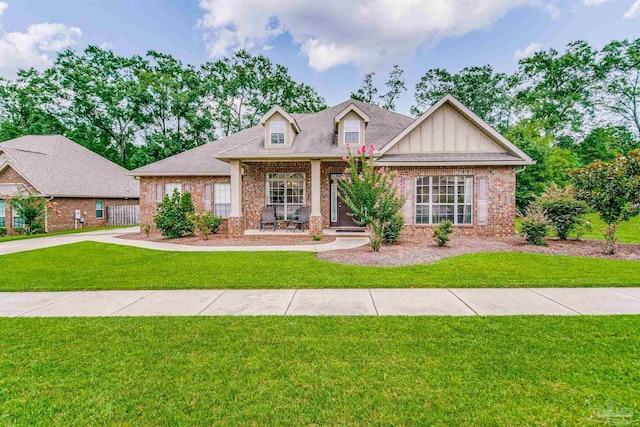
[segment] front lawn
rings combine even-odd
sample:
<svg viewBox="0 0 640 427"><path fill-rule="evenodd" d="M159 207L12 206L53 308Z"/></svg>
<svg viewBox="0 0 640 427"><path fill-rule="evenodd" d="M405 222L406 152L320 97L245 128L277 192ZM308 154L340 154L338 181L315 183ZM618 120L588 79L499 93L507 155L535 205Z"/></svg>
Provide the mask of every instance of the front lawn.
<svg viewBox="0 0 640 427"><path fill-rule="evenodd" d="M417 318L145 318L59 319L0 319L0 423L4 425L363 425L501 425L520 426L543 425L586 425L594 410L603 408L610 400L638 412L640 408L640 361L639 316L562 318L561 317Z"/></svg>
<svg viewBox="0 0 640 427"><path fill-rule="evenodd" d="M434 263L399 267L368 267L339 264L318 260L313 253L295 252L168 252L92 242L83 242L73 244L0 256L0 291L131 289L243 288L331 288L400 287L584 287L607 286L640 286L640 262L619 260L505 252L485 252L448 258Z"/></svg>
<svg viewBox="0 0 640 427"><path fill-rule="evenodd" d="M92 227L77 229L65 230L54 232L44 233L29 235L12 235L0 237L0 242L1 242L30 239L43 237L63 235L74 234L96 231L112 229L116 229L127 228L126 226L105 226L101 227Z"/></svg>

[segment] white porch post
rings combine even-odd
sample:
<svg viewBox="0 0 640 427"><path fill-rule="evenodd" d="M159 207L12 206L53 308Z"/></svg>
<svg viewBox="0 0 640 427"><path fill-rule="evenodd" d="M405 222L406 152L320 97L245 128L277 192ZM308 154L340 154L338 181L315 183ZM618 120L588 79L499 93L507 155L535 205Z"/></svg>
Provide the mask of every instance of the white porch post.
<svg viewBox="0 0 640 427"><path fill-rule="evenodd" d="M315 217L321 217L321 160L311 160L311 211L310 216Z"/></svg>
<svg viewBox="0 0 640 427"><path fill-rule="evenodd" d="M230 175L231 193L231 198L230 217L242 217L242 186L241 165L240 161L236 160L230 161L231 171Z"/></svg>

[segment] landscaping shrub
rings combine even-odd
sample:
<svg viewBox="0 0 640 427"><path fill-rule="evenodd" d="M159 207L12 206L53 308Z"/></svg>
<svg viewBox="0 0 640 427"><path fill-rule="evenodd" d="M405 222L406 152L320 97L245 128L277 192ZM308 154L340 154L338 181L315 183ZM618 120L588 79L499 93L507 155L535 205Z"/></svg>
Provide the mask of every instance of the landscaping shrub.
<svg viewBox="0 0 640 427"><path fill-rule="evenodd" d="M147 224L146 224L142 227L147 239L148 241L150 237L151 228L151 225Z"/></svg>
<svg viewBox="0 0 640 427"><path fill-rule="evenodd" d="M394 183L395 173L383 168L374 167L374 146L370 145L368 149L364 145L357 150L357 155L352 155L348 146L348 156L342 159L348 163L342 179L338 181L339 195L352 212L350 214L357 225L365 226L369 232L370 246L374 252L379 251L382 241L383 232L395 215L399 213L405 201L400 190L400 186Z"/></svg>
<svg viewBox="0 0 640 427"><path fill-rule="evenodd" d="M16 229L16 233L30 235L44 232L44 228L43 224L48 212L61 216L56 208L57 202L52 203L48 200L37 194L28 190L22 190L15 196L11 197L11 205L15 215L22 219L25 224L21 227Z"/></svg>
<svg viewBox="0 0 640 427"><path fill-rule="evenodd" d="M397 214L393 216L391 220L384 229L382 236L382 241L387 244L391 244L396 242L400 238L401 231L404 225L404 219L401 213L397 213Z"/></svg>
<svg viewBox="0 0 640 427"><path fill-rule="evenodd" d="M521 231L527 243L537 245L547 245L544 239L547 235L548 231L548 222L543 210L540 206L532 205L527 209L527 215L523 218L521 226Z"/></svg>
<svg viewBox="0 0 640 427"><path fill-rule="evenodd" d="M158 204L157 213L154 218L156 226L165 238L175 238L192 235L194 230L194 224L188 219L188 214L193 213L194 209L191 194L187 192L181 193L174 189L174 194L165 196L164 200Z"/></svg>
<svg viewBox="0 0 640 427"><path fill-rule="evenodd" d="M620 223L640 214L640 149L636 149L629 152L628 156L618 155L613 161L605 163L599 160L580 169L573 170L570 173L577 198L586 202L600 217L608 226L605 232L606 247L605 254L615 254L616 231Z"/></svg>
<svg viewBox="0 0 640 427"><path fill-rule="evenodd" d="M0 227L0 237L5 237L7 234L7 228L3 227Z"/></svg>
<svg viewBox="0 0 640 427"><path fill-rule="evenodd" d="M433 231L433 238L437 245L441 247L445 246L450 240L450 236L454 231L452 221L447 220L440 223Z"/></svg>
<svg viewBox="0 0 640 427"><path fill-rule="evenodd" d="M224 221L222 217L215 216L209 211L199 211L201 212L188 213L188 218L193 224L196 229L202 234L204 239L207 240L210 234L216 234Z"/></svg>
<svg viewBox="0 0 640 427"><path fill-rule="evenodd" d="M570 232L574 230L584 222L584 215L587 211L587 206L585 202L575 198L572 187L561 188L554 184L545 189L543 193L535 199L534 203L542 208L549 225L554 229L557 235L560 240L566 240Z"/></svg>
<svg viewBox="0 0 640 427"><path fill-rule="evenodd" d="M321 240L321 236L317 235L316 236L315 234L311 236L313 241L319 241Z"/></svg>

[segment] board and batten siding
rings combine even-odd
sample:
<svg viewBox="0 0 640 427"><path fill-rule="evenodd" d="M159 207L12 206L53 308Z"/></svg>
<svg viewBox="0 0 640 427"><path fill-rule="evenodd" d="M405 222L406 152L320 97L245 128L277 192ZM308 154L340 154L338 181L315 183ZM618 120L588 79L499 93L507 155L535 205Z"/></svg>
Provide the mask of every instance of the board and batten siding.
<svg viewBox="0 0 640 427"><path fill-rule="evenodd" d="M498 144L460 113L451 106L444 104L418 126L405 136L387 152L391 154L447 152L506 152L505 148Z"/></svg>

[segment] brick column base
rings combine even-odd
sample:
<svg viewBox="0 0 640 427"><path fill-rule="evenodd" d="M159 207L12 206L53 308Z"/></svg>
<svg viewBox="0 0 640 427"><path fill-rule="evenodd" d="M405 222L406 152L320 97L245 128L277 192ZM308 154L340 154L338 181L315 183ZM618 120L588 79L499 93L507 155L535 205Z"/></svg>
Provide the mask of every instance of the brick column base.
<svg viewBox="0 0 640 427"><path fill-rule="evenodd" d="M243 235L244 231L243 218L239 217L230 217L227 219L228 231L228 235L234 237L238 237Z"/></svg>
<svg viewBox="0 0 640 427"><path fill-rule="evenodd" d="M309 230L310 234L314 235L322 235L323 224L322 217L320 216L311 216L309 219Z"/></svg>

